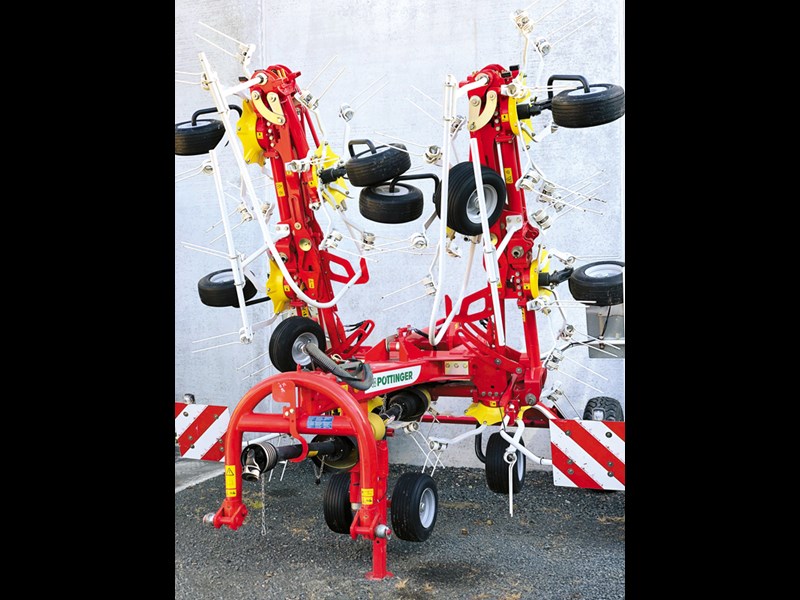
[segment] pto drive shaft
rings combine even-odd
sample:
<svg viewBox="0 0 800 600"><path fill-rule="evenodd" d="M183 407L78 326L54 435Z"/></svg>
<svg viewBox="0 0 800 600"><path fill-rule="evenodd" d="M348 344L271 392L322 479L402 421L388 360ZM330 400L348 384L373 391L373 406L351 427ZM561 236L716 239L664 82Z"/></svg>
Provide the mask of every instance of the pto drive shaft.
<svg viewBox="0 0 800 600"><path fill-rule="evenodd" d="M257 443L246 446L243 450L241 455L242 471L242 479L246 481L259 481L260 475L271 470L281 461L300 457L303 451L302 445L298 444L275 446L269 443ZM332 437L322 441L313 441L308 443L308 449L309 455L341 455L350 451L351 447L346 438Z"/></svg>

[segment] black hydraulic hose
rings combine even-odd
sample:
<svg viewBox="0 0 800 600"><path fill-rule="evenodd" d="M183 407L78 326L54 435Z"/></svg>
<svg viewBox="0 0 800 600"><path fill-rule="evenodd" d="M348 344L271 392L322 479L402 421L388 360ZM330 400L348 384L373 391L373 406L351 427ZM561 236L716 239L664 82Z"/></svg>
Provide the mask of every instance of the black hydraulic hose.
<svg viewBox="0 0 800 600"><path fill-rule="evenodd" d="M316 344L309 342L303 346L303 351L307 353L312 359L314 363L324 370L345 381L354 388L363 391L367 390L372 386L373 376L371 369L367 363L361 363L360 367L360 371L364 373L363 377L359 378L348 372L341 367L334 361L320 350Z"/></svg>
<svg viewBox="0 0 800 600"><path fill-rule="evenodd" d="M480 433L475 436L475 452L476 456L480 462L485 463L487 458L482 450L482 433ZM477 428L481 426L481 424L477 424L476 427Z"/></svg>

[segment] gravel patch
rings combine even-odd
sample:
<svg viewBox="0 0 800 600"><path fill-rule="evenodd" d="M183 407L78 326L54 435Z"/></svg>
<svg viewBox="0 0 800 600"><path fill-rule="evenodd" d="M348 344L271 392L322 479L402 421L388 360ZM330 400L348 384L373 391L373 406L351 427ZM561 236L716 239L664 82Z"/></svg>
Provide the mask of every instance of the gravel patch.
<svg viewBox="0 0 800 600"><path fill-rule="evenodd" d="M175 494L175 599L180 600L276 598L288 600L457 598L461 600L616 600L625 598L625 493L554 487L550 471L528 471L522 491L514 496L514 517L508 515L508 497L490 492L481 469L448 467L437 469L434 475L438 488L439 508L435 528L429 539L421 544L393 538L388 543L388 568L395 576L375 582L363 578L371 568L371 542L332 532L325 523L322 508L327 475L315 486L312 465L307 461L289 465L281 483L279 466L264 492L266 535L262 535L261 484L244 482L244 497L249 513L243 526L234 532L227 528L216 529L200 523L204 514L218 510L224 498L224 478L213 478ZM400 474L421 468L395 464L390 466L389 491Z"/></svg>

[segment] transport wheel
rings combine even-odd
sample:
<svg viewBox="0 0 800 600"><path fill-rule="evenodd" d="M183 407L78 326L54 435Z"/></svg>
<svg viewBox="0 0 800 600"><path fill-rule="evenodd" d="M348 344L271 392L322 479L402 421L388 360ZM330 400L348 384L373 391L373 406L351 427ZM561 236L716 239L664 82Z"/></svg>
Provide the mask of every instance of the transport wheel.
<svg viewBox="0 0 800 600"><path fill-rule="evenodd" d="M469 160L457 164L450 169L449 180L447 226L464 235L477 235L482 233L477 189L473 166ZM505 205L506 197L505 181L497 172L487 166L481 166L481 173L487 212L487 220L490 227L498 220ZM441 192L439 183L434 194L434 202L437 214L441 218L440 198Z"/></svg>
<svg viewBox="0 0 800 600"><path fill-rule="evenodd" d="M326 487L323 498L324 508L324 515L326 523L331 530L337 533L345 534L349 534L354 515L351 507L349 490L350 486L350 473L338 473L331 476Z"/></svg>
<svg viewBox="0 0 800 600"><path fill-rule="evenodd" d="M485 455L485 470L488 487L494 492L504 494L509 494L508 465L504 458L505 451L509 444L501 436L499 432L495 432L489 438ZM512 471L513 481L513 492L517 493L522 489L525 477L526 457L519 449L516 454L517 458ZM520 443L524 446L524 440L520 439Z"/></svg>
<svg viewBox="0 0 800 600"><path fill-rule="evenodd" d="M567 128L585 128L604 124L614 121L625 114L625 92L621 86L603 83L590 85L588 94L582 86L578 89L563 91L552 98L551 109L554 123L559 126Z"/></svg>
<svg viewBox="0 0 800 600"><path fill-rule="evenodd" d="M215 148L226 132L222 121L214 119L197 119L194 126L191 121L182 122L175 125L175 155L190 156L204 154Z"/></svg>
<svg viewBox="0 0 800 600"><path fill-rule="evenodd" d="M423 194L421 190L413 186L397 182L394 186L394 191L390 191L391 186L388 182L374 186L366 187L361 190L359 198L359 209L362 216L372 221L383 223L404 223L412 221L419 217L423 211Z"/></svg>
<svg viewBox="0 0 800 600"><path fill-rule="evenodd" d="M600 261L587 264L574 270L568 281L569 290L575 300L594 301L594 306L605 306L621 304L623 300L623 279L622 274L625 263L618 261Z"/></svg>
<svg viewBox="0 0 800 600"><path fill-rule="evenodd" d="M302 346L307 343L312 342L316 343L320 350L324 352L326 348L326 342L324 333L320 325L310 318L299 316L291 316L280 323L275 328L268 344L268 349L271 362L278 370L284 372L295 371L298 365L310 364L311 358L302 351Z"/></svg>
<svg viewBox="0 0 800 600"><path fill-rule="evenodd" d="M393 531L398 538L408 541L421 542L426 540L430 535L436 522L438 506L438 490L435 482L429 475L421 473L405 473L399 477L394 487L391 500L391 518Z"/></svg>
<svg viewBox="0 0 800 600"><path fill-rule="evenodd" d="M617 400L610 397L601 396L592 398L587 402L583 415L583 420L606 421L624 421L624 415L621 403Z"/></svg>
<svg viewBox="0 0 800 600"><path fill-rule="evenodd" d="M345 163L345 167L348 179L351 184L358 187L373 186L393 179L406 172L411 166L410 156L406 150L405 144L395 143L375 147L370 144L370 148L352 157ZM358 143L367 143L366 140L350 141L351 146Z"/></svg>
<svg viewBox="0 0 800 600"><path fill-rule="evenodd" d="M198 281L198 294L202 303L208 306L215 307L239 307L238 297L236 291L232 269L225 269L209 273ZM245 275L245 282L243 293L246 302L256 295L257 291L255 286Z"/></svg>

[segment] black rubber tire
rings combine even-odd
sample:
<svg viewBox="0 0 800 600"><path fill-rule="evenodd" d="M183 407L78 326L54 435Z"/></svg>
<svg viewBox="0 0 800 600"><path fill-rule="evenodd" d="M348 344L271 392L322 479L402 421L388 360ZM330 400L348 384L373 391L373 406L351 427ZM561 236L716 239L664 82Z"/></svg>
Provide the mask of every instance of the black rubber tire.
<svg viewBox="0 0 800 600"><path fill-rule="evenodd" d="M323 497L323 509L325 521L329 528L336 533L349 534L354 515L351 507L349 491L350 487L350 473L338 473L331 476L325 489Z"/></svg>
<svg viewBox="0 0 800 600"><path fill-rule="evenodd" d="M389 192L390 184L386 182L373 186L365 187L361 190L359 198L359 209L362 216L367 219L375 222L395 224L413 221L422 214L424 205L423 194L421 190L408 184L396 183L394 193Z"/></svg>
<svg viewBox="0 0 800 600"><path fill-rule="evenodd" d="M222 121L214 119L198 119L193 127L190 120L175 124L175 154L185 156L201 155L216 147L224 135L225 129Z"/></svg>
<svg viewBox="0 0 800 600"><path fill-rule="evenodd" d="M597 261L582 266L574 270L568 281L569 290L575 300L584 301L594 301L594 306L607 306L621 304L623 300L623 280L621 270L614 267L624 267L626 263L619 261Z"/></svg>
<svg viewBox="0 0 800 600"><path fill-rule="evenodd" d="M477 235L482 232L479 215L476 211L477 186L475 181L473 165L469 160L457 164L450 169L449 176L449 184L447 226L464 235ZM487 187L494 191L496 196L494 206L491 206L490 199L486 198L489 214L487 220L490 227L496 223L505 205L506 197L506 185L504 179L495 171L489 167L482 165L481 170L485 193L489 191ZM441 218L440 199L442 184L438 184L434 193L434 203L437 215Z"/></svg>
<svg viewBox="0 0 800 600"><path fill-rule="evenodd" d="M415 472L402 474L398 479L394 487L391 500L391 512L392 530L397 537L407 541L422 542L428 539L434 528L438 511L438 491L435 481L427 474ZM422 507L423 499L427 503ZM432 509L430 503L433 502Z"/></svg>
<svg viewBox="0 0 800 600"><path fill-rule="evenodd" d="M346 162L345 167L350 184L359 187L373 186L393 179L406 172L411 166L411 160L404 144L397 143L387 145L377 146L374 155L370 150L360 153Z"/></svg>
<svg viewBox="0 0 800 600"><path fill-rule="evenodd" d="M611 122L625 115L625 91L620 85L603 83L589 85L590 91L587 95L582 87L572 90L564 90L552 98L551 109L554 123L560 127L571 128L583 128L601 125Z"/></svg>
<svg viewBox="0 0 800 600"><path fill-rule="evenodd" d="M269 341L268 349L271 362L281 372L295 371L298 364L292 355L294 344L301 335L308 334L316 338L319 349L324 352L326 348L326 340L322 327L312 319L301 316L292 316L279 323L275 328Z"/></svg>
<svg viewBox="0 0 800 600"><path fill-rule="evenodd" d="M208 306L215 307L233 307L238 308L239 304L234 281L232 269L223 269L208 274L199 280L197 285L198 289L198 294L202 303ZM250 300L257 292L255 285L245 276L245 284L243 290L245 301Z"/></svg>
<svg viewBox="0 0 800 600"><path fill-rule="evenodd" d="M600 396L592 398L587 402L583 415L583 420L621 421L624 421L624 414L620 401L610 397ZM602 419L596 419L594 415L594 410L601 410L605 413Z"/></svg>
<svg viewBox="0 0 800 600"><path fill-rule="evenodd" d="M502 438L499 432L494 432L489 438L485 455L485 471L487 484L490 490L496 493L509 494L508 465L504 459L505 450L509 445L507 441ZM516 454L518 459L513 468L513 492L517 493L523 488L526 470L526 457L519 449ZM520 444L525 446L524 440L520 439Z"/></svg>

